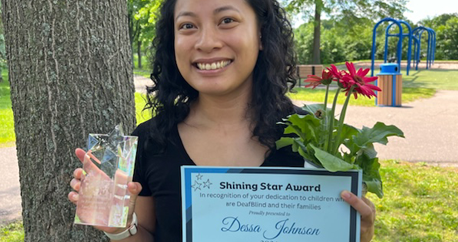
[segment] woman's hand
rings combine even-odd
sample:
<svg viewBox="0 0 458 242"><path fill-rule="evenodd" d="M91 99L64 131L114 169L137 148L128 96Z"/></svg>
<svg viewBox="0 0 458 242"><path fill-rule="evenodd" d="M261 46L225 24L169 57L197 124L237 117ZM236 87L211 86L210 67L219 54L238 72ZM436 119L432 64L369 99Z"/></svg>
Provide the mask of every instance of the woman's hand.
<svg viewBox="0 0 458 242"><path fill-rule="evenodd" d="M341 193L341 197L355 209L361 214L361 242L366 242L371 241L374 233L374 228L375 214L376 212L375 207L372 202L365 197L360 198L348 191L344 191Z"/></svg>
<svg viewBox="0 0 458 242"><path fill-rule="evenodd" d="M85 169L86 173L96 174L97 179L110 181L109 177L95 165L91 162L85 151L81 149L76 149L75 154L83 164L83 166ZM77 168L73 174L74 178L71 180L70 185L75 191L73 191L68 194L68 198L72 203L77 204L79 199L79 192L81 185L85 173L82 168ZM137 182L128 182L127 189L130 194L129 209L127 227L129 227L132 220L132 217L135 207L136 198L142 189L141 185ZM93 226L96 228L103 231L116 234L122 232L126 230L126 228L118 228L99 226ZM85 218L86 215L95 214L90 211L86 211L83 213L77 215L83 221L87 221L91 218ZM122 178L123 176L117 173L118 178Z"/></svg>

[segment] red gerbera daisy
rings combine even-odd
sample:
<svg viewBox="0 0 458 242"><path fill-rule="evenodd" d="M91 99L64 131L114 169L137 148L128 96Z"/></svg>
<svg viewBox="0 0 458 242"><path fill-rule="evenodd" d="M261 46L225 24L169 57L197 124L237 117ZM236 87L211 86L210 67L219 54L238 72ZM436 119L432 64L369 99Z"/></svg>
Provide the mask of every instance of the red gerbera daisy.
<svg viewBox="0 0 458 242"><path fill-rule="evenodd" d="M353 63L346 62L346 65L349 72L345 72L346 74L342 76L341 80L348 85L344 85L345 89L347 95L352 86L355 85L353 92L355 99L357 99L357 93L368 97L369 99L372 96L377 97L373 90L380 91L382 90L378 87L369 83L378 79L378 77L366 77L366 76L370 69L364 69L360 68L357 72Z"/></svg>
<svg viewBox="0 0 458 242"><path fill-rule="evenodd" d="M310 83L304 87L312 87L312 89L313 89L319 85L322 84L327 85L332 81L333 77L332 73L323 69L321 78L315 75L308 75L306 80L303 81Z"/></svg>

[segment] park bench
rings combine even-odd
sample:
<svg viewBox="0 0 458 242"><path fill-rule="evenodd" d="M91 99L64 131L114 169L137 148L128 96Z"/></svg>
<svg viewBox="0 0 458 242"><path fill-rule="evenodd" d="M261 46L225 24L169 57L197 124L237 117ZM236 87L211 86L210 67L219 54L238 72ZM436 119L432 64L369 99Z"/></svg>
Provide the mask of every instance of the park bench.
<svg viewBox="0 0 458 242"><path fill-rule="evenodd" d="M323 65L297 65L296 68L298 79L298 84L300 88L301 86L302 80L307 78L308 75L316 75L320 77L321 77L322 71L323 69Z"/></svg>

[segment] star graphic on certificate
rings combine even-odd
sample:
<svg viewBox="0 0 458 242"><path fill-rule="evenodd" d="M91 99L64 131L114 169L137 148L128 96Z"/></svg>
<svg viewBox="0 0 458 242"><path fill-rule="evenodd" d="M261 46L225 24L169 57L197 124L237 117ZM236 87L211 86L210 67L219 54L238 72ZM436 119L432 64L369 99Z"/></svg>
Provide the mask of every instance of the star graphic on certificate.
<svg viewBox="0 0 458 242"><path fill-rule="evenodd" d="M196 180L193 185L190 186L195 190L193 191L201 190L202 183L198 183Z"/></svg>
<svg viewBox="0 0 458 242"><path fill-rule="evenodd" d="M201 175L200 173L196 175L196 179L198 180L202 180L203 175Z"/></svg>
<svg viewBox="0 0 458 242"><path fill-rule="evenodd" d="M203 188L207 188L210 189L210 187L212 184L208 178L207 181L203 182Z"/></svg>

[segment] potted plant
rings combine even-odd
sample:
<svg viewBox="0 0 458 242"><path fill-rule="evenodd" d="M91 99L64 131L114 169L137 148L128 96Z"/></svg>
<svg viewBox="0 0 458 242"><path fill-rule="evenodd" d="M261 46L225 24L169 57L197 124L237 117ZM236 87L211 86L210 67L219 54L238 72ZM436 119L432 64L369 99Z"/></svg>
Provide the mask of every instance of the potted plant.
<svg viewBox="0 0 458 242"><path fill-rule="evenodd" d="M392 136L404 137L403 132L395 126L377 122L372 128L364 127L360 129L344 123L348 105L352 95L356 99L358 95L370 98L377 96L374 91L382 91L378 87L371 84L378 77L365 77L370 69L360 69L356 71L353 63L346 62L347 70L339 70L335 65L323 70L322 76L309 75L305 82L309 83L306 87L314 88L320 85L325 85L326 93L323 104L304 105L303 109L309 114L305 115L294 114L287 117L280 124L286 125L284 132L287 137L282 137L276 144L278 149L291 144L293 151L297 152L309 162L332 172L359 169L363 170L363 181L368 192L375 193L378 197L383 198L382 181L379 171L380 165L377 157L377 153L374 148L374 143L380 143L386 145L388 141L387 137ZM346 98L341 110L339 118L335 117L338 94L345 92ZM328 94L330 90L330 86L333 82L337 83L336 93L331 108L328 108ZM295 137L290 136L295 133Z"/></svg>

